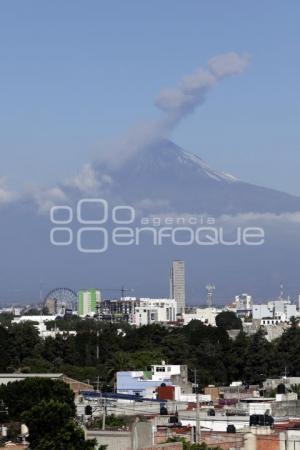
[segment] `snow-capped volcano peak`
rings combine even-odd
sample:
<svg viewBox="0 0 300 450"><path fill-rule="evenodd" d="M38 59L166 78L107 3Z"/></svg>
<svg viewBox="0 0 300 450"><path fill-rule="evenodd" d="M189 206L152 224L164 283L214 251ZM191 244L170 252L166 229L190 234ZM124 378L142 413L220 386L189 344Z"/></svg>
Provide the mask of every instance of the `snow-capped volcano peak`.
<svg viewBox="0 0 300 450"><path fill-rule="evenodd" d="M186 151L182 151L182 156L180 157L183 163L189 162L189 161L193 164L195 164L210 177L217 181L224 181L232 183L233 182L239 181L238 178L224 172L220 172L213 169L198 156L192 153Z"/></svg>
<svg viewBox="0 0 300 450"><path fill-rule="evenodd" d="M300 210L300 199L284 193L246 183L228 174L213 169L198 156L194 154L184 150L169 140L162 140L134 152L119 165L99 162L93 165L96 180L102 180L104 175L111 181L105 191L102 183L101 194L105 193L128 204L146 204L164 205L164 212L169 211L213 214L217 216L223 214L234 214L246 212L268 212L279 213Z"/></svg>

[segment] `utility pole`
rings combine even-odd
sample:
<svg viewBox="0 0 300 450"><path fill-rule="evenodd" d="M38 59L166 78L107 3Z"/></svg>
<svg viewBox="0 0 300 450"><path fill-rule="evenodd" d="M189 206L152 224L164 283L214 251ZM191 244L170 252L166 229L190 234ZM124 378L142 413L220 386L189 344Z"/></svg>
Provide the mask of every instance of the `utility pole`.
<svg viewBox="0 0 300 450"><path fill-rule="evenodd" d="M105 430L106 422L106 415L107 409L106 398L103 398L103 411L102 424L102 428L103 432Z"/></svg>
<svg viewBox="0 0 300 450"><path fill-rule="evenodd" d="M99 360L99 330L97 330L96 337L97 342L96 345L96 359Z"/></svg>
<svg viewBox="0 0 300 450"><path fill-rule="evenodd" d="M99 374L96 379L96 388L97 392L100 392L100 379Z"/></svg>
<svg viewBox="0 0 300 450"><path fill-rule="evenodd" d="M194 369L194 380L196 392L196 443L201 443L201 434L200 417L199 400L199 396L197 380L197 369Z"/></svg>

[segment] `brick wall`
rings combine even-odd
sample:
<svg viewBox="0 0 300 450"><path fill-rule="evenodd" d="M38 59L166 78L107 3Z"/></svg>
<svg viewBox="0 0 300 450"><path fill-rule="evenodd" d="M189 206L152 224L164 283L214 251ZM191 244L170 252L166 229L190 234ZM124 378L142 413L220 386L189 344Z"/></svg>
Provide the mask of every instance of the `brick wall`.
<svg viewBox="0 0 300 450"><path fill-rule="evenodd" d="M183 447L182 443L181 443L177 442L179 443L174 443L162 444L151 447L144 448L140 450L182 450L183 448Z"/></svg>
<svg viewBox="0 0 300 450"><path fill-rule="evenodd" d="M269 436L265 435L258 435L256 436L257 442L257 450L280 450L280 445L279 436L278 434L274 434Z"/></svg>

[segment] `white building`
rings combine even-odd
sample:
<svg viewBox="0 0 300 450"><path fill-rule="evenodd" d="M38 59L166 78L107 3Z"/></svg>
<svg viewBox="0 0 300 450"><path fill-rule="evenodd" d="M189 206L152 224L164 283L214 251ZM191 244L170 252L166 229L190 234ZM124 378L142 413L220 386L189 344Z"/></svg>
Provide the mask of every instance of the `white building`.
<svg viewBox="0 0 300 450"><path fill-rule="evenodd" d="M117 381L117 393L122 394L140 396L146 398L153 399L157 398L157 390L162 384L166 386L172 386L174 389L174 400L181 401L196 401L196 395L192 393L192 384L188 380L188 370L186 365L176 365L166 364L163 360L161 364L151 366L151 370L147 371L137 371L118 372L116 377ZM203 401L211 401L211 395L202 395L201 397Z"/></svg>
<svg viewBox="0 0 300 450"><path fill-rule="evenodd" d="M207 325L216 326L216 321L215 323L216 316L223 310L213 307L209 307L211 308L196 308L195 312L189 313L184 313L182 316L184 325L186 325L193 320L198 320Z"/></svg>
<svg viewBox="0 0 300 450"><path fill-rule="evenodd" d="M234 312L237 316L241 318L250 316L252 312L252 296L246 293L242 293L244 294L237 295L232 303L225 306L225 310L228 311Z"/></svg>
<svg viewBox="0 0 300 450"><path fill-rule="evenodd" d="M138 326L147 325L154 323L167 323L176 321L177 309L177 302L173 299L160 298L158 299L145 298L141 298L135 304L134 312L130 314L129 321L132 325Z"/></svg>
<svg viewBox="0 0 300 450"><path fill-rule="evenodd" d="M34 322L38 325L45 322L55 320L56 316L54 315L25 315L13 319L12 322L17 324L25 322Z"/></svg>
<svg viewBox="0 0 300 450"><path fill-rule="evenodd" d="M170 273L170 298L174 298L177 304L177 313L182 315L185 311L185 265L184 261L177 260L172 262Z"/></svg>
<svg viewBox="0 0 300 450"><path fill-rule="evenodd" d="M77 335L76 331L67 331L59 330L58 328L54 327L53 329L49 330L47 328L46 322L47 322L55 320L56 316L49 316L51 315L44 316L40 315L42 316L23 316L16 318L12 320L12 323L18 324L28 322L32 322L39 333L40 337L44 339L47 337L54 337L59 334L62 335Z"/></svg>
<svg viewBox="0 0 300 450"><path fill-rule="evenodd" d="M252 308L252 316L253 320L260 320L263 318L267 318L267 317L271 318L273 315L269 309L267 304L254 304Z"/></svg>
<svg viewBox="0 0 300 450"><path fill-rule="evenodd" d="M108 318L113 321L126 321L130 324L138 327L155 323L163 323L161 324L173 323L176 321L177 309L177 305L175 299L161 298L154 299L150 298L123 297L120 299L114 299L101 302L101 306L100 313L101 317Z"/></svg>
<svg viewBox="0 0 300 450"><path fill-rule="evenodd" d="M250 312L251 314L252 306L252 296L247 294L248 293L243 293L243 294L235 296L236 312L239 314Z"/></svg>
<svg viewBox="0 0 300 450"><path fill-rule="evenodd" d="M163 360L162 363L158 365L151 365L152 380L157 381L164 382L162 381L170 380L172 376L176 375L180 376L182 372L181 365L174 365L166 364Z"/></svg>
<svg viewBox="0 0 300 450"><path fill-rule="evenodd" d="M267 304L253 305L252 310L252 314L253 320L260 320L266 323L261 323L264 325L276 324L290 321L292 317L296 317L299 316L296 305L291 304L290 300L283 300L279 299L281 300L269 301Z"/></svg>

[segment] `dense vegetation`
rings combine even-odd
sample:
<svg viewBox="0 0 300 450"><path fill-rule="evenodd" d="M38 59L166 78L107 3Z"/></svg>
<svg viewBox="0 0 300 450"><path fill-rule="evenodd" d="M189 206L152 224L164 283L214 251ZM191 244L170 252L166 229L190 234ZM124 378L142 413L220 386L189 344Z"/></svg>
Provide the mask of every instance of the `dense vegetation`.
<svg viewBox="0 0 300 450"><path fill-rule="evenodd" d="M237 317L235 313L230 311L223 311L216 316L216 325L227 330L242 330L243 326L241 319Z"/></svg>
<svg viewBox="0 0 300 450"><path fill-rule="evenodd" d="M189 325L179 328L168 328L157 325L146 326L139 328L130 327L126 324L108 324L91 320L81 320L77 318L56 320L56 327L67 330L73 329L77 331L77 336L59 336L42 340L32 324L26 323L15 325L0 325L0 371L9 372L20 370L24 372L62 372L77 379L89 381L95 385L98 376L103 389L113 386L115 372L120 370L143 369L154 363L159 363L163 360L175 364L187 364L191 371L196 368L202 386L209 383L224 384L237 379L250 383L259 383L268 376L281 376L286 368L289 375L300 376L300 330L295 322L279 339L270 343L266 340L263 332L259 331L249 338L241 331L236 340L230 340L223 323L218 327L205 326L198 321L192 321ZM97 346L99 346L99 356L97 359Z"/></svg>
<svg viewBox="0 0 300 450"><path fill-rule="evenodd" d="M55 381L47 379L29 378L28 379L11 383L0 386L0 400L6 411L0 418L0 422L6 423L11 429L11 424L17 424L25 423L29 429L28 441L32 450L91 450L95 448L95 441L85 441L84 432L75 422L75 412L74 395L66 384L60 381ZM16 435L20 434L19 430Z"/></svg>

